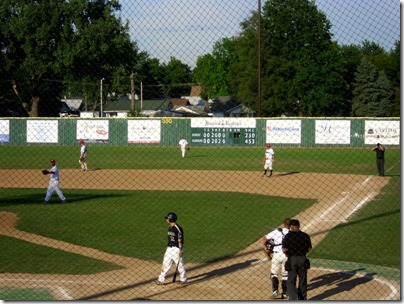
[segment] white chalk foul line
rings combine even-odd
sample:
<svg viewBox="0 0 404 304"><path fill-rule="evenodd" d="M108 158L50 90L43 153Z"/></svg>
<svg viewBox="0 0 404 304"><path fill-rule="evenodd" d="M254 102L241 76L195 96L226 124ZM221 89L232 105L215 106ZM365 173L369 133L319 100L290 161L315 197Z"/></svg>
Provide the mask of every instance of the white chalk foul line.
<svg viewBox="0 0 404 304"><path fill-rule="evenodd" d="M380 300L394 300L398 299L399 293L397 289L393 284L386 280L382 278L375 277L366 275L360 276L360 274L347 271L342 272L351 275L353 274L358 277L368 278L376 281L380 283L381 284L386 285L391 291L389 295L386 297L378 299ZM328 272L341 272L340 270L325 268L319 267L316 269L322 270Z"/></svg>
<svg viewBox="0 0 404 304"><path fill-rule="evenodd" d="M344 220L346 223L351 216L353 214L361 208L368 202L373 199L376 195L376 193L371 193L369 194L359 202L359 204L348 214Z"/></svg>
<svg viewBox="0 0 404 304"><path fill-rule="evenodd" d="M343 203L347 200L352 196L352 192L350 191L345 191L341 193L345 195L345 196L337 200L326 209L321 215L321 216L317 217L308 223L304 226L304 230L309 230L309 228L313 226L317 226L319 222L324 221L324 217L325 218L337 207ZM371 179L371 177L367 177L363 182L359 183L358 183L352 188L357 190L360 187L364 187ZM354 212L358 210L358 206L356 206L353 211L352 211L342 220L339 222L345 222L348 217ZM369 201L367 199L366 201L362 203L362 205L367 202ZM331 220L326 220L329 221Z"/></svg>
<svg viewBox="0 0 404 304"><path fill-rule="evenodd" d="M73 299L65 289L61 287L58 287L58 291L60 292L64 299L71 300Z"/></svg>

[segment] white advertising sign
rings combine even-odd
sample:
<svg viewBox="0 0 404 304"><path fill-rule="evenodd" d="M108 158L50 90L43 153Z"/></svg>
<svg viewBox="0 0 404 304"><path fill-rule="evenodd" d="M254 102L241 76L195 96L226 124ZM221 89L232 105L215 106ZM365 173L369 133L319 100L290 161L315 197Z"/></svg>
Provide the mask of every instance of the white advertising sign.
<svg viewBox="0 0 404 304"><path fill-rule="evenodd" d="M351 120L315 120L315 144L350 144L351 134Z"/></svg>
<svg viewBox="0 0 404 304"><path fill-rule="evenodd" d="M365 120L365 144L375 144L380 143L384 145L400 145L400 121L396 120L381 121L373 120Z"/></svg>
<svg viewBox="0 0 404 304"><path fill-rule="evenodd" d="M302 143L301 142L301 120L266 120L266 142L269 143L298 144Z"/></svg>
<svg viewBox="0 0 404 304"><path fill-rule="evenodd" d="M9 120L0 120L0 142L9 142L10 136L10 131L9 124L10 124Z"/></svg>
<svg viewBox="0 0 404 304"><path fill-rule="evenodd" d="M256 128L256 120L253 118L191 118L191 128Z"/></svg>
<svg viewBox="0 0 404 304"><path fill-rule="evenodd" d="M128 143L160 143L161 139L161 120L128 120Z"/></svg>
<svg viewBox="0 0 404 304"><path fill-rule="evenodd" d="M27 120L27 143L58 143L58 120Z"/></svg>
<svg viewBox="0 0 404 304"><path fill-rule="evenodd" d="M77 127L76 138L77 140L98 141L109 141L109 120L77 120Z"/></svg>

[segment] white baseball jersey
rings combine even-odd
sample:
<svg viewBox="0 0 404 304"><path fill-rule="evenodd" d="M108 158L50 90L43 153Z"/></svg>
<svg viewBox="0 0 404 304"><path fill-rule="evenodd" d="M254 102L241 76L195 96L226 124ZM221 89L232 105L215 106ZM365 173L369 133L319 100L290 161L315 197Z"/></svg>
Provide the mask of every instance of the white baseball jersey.
<svg viewBox="0 0 404 304"><path fill-rule="evenodd" d="M272 159L275 154L274 150L272 148L268 148L267 150L266 148L265 155L266 162L270 162L268 161L272 162Z"/></svg>
<svg viewBox="0 0 404 304"><path fill-rule="evenodd" d="M180 146L185 148L188 143L186 139L181 139L179 142L179 144Z"/></svg>

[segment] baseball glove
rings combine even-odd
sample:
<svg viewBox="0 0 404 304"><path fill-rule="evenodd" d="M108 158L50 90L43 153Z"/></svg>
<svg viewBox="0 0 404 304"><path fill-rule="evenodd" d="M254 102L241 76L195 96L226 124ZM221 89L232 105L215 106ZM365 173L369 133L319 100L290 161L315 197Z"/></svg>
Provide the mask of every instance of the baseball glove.
<svg viewBox="0 0 404 304"><path fill-rule="evenodd" d="M266 245L265 243L266 247L264 250L265 255L271 260L273 256L274 243L274 240L273 239L269 239L268 241L267 239Z"/></svg>
<svg viewBox="0 0 404 304"><path fill-rule="evenodd" d="M45 175L49 174L50 172L48 170L44 169L43 171L42 169L42 174Z"/></svg>

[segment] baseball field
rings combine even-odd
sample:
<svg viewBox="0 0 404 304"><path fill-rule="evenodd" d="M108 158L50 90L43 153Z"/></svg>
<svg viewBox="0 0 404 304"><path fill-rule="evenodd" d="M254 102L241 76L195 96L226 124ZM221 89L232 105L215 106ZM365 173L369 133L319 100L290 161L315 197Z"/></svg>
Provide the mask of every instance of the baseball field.
<svg viewBox="0 0 404 304"><path fill-rule="evenodd" d="M3 146L0 150L1 161L0 188L0 238L2 242L0 265L0 299L7 300L230 300L268 300L270 294L269 263L262 252L261 237L270 230L280 225L285 217L299 218L303 230L311 235L314 248L309 256L313 265L309 272L309 300L400 300L400 149L386 149L386 176L378 178L374 153L368 148L296 148L274 147L276 154L274 176L263 179L263 148L204 148L192 147L183 160L178 148L144 147L108 147L100 145L89 145L89 171L82 172L78 163L78 147ZM186 286L171 283L164 286L156 286L155 281L159 273L166 244L167 225L163 217L169 211L175 211L185 232L185 260L189 282ZM68 201L63 205L55 193L49 204L42 204L50 176L41 175L41 169L49 169L49 158L55 158L61 174L61 188Z"/></svg>

